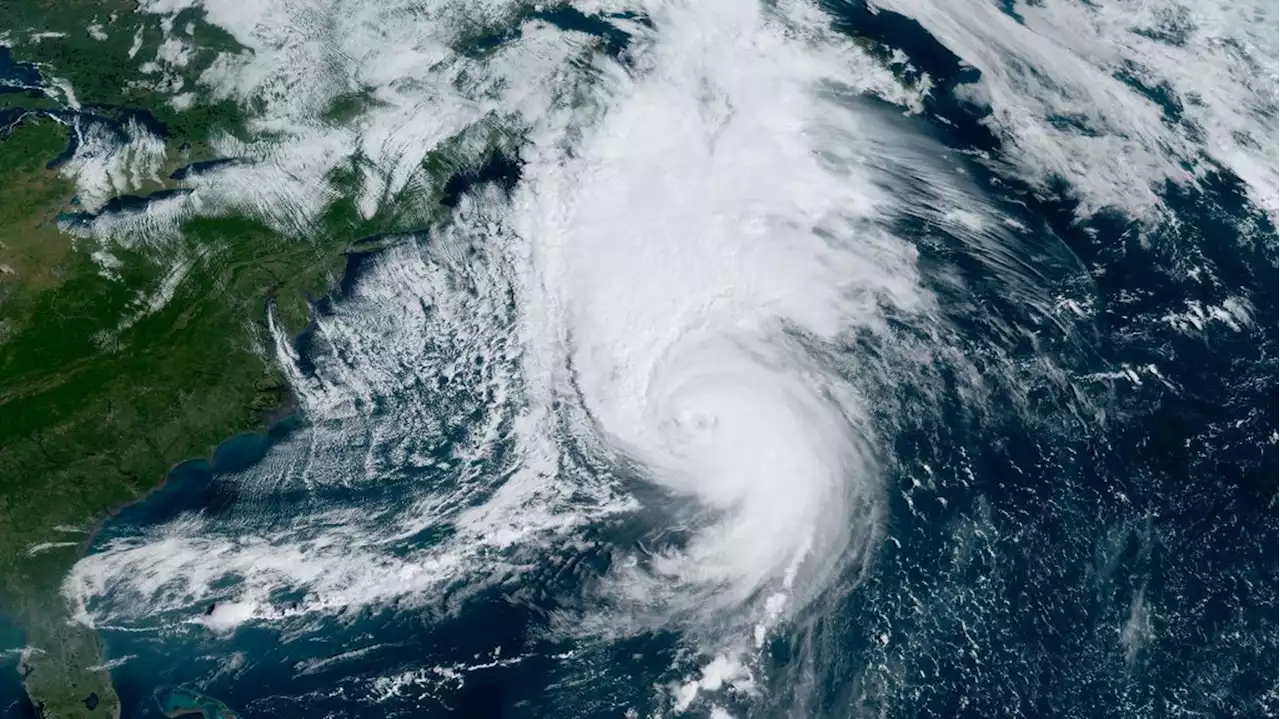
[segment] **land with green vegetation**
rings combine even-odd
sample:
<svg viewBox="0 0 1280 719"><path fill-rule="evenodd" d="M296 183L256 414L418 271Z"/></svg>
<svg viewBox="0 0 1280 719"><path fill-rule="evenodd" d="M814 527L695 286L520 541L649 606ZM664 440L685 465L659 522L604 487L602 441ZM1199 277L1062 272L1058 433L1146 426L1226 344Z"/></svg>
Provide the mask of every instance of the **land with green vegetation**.
<svg viewBox="0 0 1280 719"><path fill-rule="evenodd" d="M241 135L245 111L230 99L214 100L199 92L198 78L221 53L243 50L232 36L205 20L202 8L189 8L172 17L171 27L180 29L192 51L181 68L168 68L169 73L143 73L143 65L154 60L166 34L162 17L137 13L134 0L0 0L0 44L10 45L16 59L42 66L50 80L63 81L73 89L78 102L107 114L130 109L145 109L166 125L168 137L176 145L204 142L214 128ZM169 102L175 90L193 91L200 99L181 111ZM31 107L30 101L22 101L22 107Z"/></svg>
<svg viewBox="0 0 1280 719"><path fill-rule="evenodd" d="M24 686L44 717L112 717L118 708L96 634L72 619L59 587L101 521L158 486L176 462L208 455L212 447L234 434L257 429L292 409L289 390L270 350L269 316L292 334L308 323L309 301L332 287L351 242L374 234L419 228L439 214L439 179L460 171L462 161L445 148L424 163L412 200L394 201L372 219L360 217L351 199L358 168L348 167L330 177L338 198L307 231L286 236L250 215L230 213L184 220L176 239L163 247L110 245L109 252L120 262L108 272L91 257L100 240L74 237L59 228L59 216L73 206L75 185L48 164L68 147L67 127L39 110L69 107L67 97L53 91L0 94L0 109L30 109L0 135L0 611L19 625L25 635ZM209 156L206 141L214 131L242 134L248 109L226 100L175 110L165 93L136 84L138 68L162 39L158 18L136 15L131 2L0 0L1 37L18 61L38 63L43 75L71 85L80 106L106 117L144 108L165 124L168 159L165 172ZM199 49L184 70L188 88L219 51L235 51L233 39L188 9L173 24L190 27ZM179 261L186 269L171 297L154 309L146 307ZM335 104L334 116L356 114L367 99L355 93ZM141 195L181 185L176 181L154 181L135 191ZM85 29L101 23L107 39L93 39ZM62 35L29 41L34 30ZM143 52L130 56L136 37L142 37Z"/></svg>
<svg viewBox="0 0 1280 719"><path fill-rule="evenodd" d="M112 706L109 682L93 666L100 664L95 637L79 625L70 623L59 595L60 583L89 536L54 528L92 529L102 518L157 486L176 462L203 455L227 436L257 428L289 406L286 386L264 349L268 298L279 298L287 323L296 329L305 319L305 295L328 286L340 247L325 243L310 245L286 242L259 223L243 217L188 220L182 238L194 247L217 247L194 261L174 295L162 308L117 330L138 311L138 293L156 289L166 268L143 253L117 250L119 277L106 277L81 246L57 229L54 218L72 197L68 183L43 166L63 147L63 127L47 121L26 121L0 144L0 213L7 225L0 256L0 365L0 565L4 607L27 633L27 690L50 716L74 716L88 711L82 701L90 692L99 695L99 709Z"/></svg>

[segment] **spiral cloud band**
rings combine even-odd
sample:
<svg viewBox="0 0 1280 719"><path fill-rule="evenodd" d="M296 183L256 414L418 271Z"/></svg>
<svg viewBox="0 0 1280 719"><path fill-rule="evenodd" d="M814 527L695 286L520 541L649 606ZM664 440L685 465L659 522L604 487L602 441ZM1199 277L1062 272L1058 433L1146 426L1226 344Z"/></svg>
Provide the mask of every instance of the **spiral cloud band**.
<svg viewBox="0 0 1280 719"><path fill-rule="evenodd" d="M875 433L848 359L833 359L830 344L857 332L880 332L885 306L909 313L927 312L931 301L915 277L913 250L875 225L885 199L857 152L886 127L865 120L835 82L853 56L838 45L789 43L786 36L805 27L794 18L773 17L750 5L703 3L665 8L654 17L656 36L634 75L614 75L594 104L602 109L569 158L545 147L515 200L517 230L530 244L529 343L549 337L540 366L571 368L571 381L600 437L645 479L670 495L680 542L642 549L615 567L609 592L633 616L656 612L655 621L688 615L766 620L820 588L822 578L843 558L857 556L874 534L878 487Z"/></svg>

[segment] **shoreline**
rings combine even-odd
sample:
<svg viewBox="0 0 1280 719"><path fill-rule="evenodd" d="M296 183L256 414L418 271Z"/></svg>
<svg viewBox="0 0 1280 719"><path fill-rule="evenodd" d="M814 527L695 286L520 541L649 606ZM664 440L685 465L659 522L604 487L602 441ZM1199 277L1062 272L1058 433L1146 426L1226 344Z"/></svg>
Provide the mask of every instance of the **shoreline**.
<svg viewBox="0 0 1280 719"><path fill-rule="evenodd" d="M119 516L123 511L146 500L169 485L173 478L174 471L183 466L193 462L205 462L212 474L218 473L215 457L218 451L228 443L243 437L261 436L268 439L276 429L293 422L301 424L302 419L297 407L296 399L287 383L282 385L284 395L288 398L279 408L264 413L264 421L258 425L258 429L238 432L227 437L215 445L210 446L204 456L193 456L177 461L166 470L162 479L143 493L97 518L85 532L85 538L76 549L75 562L87 555L87 549L99 535L107 522Z"/></svg>
<svg viewBox="0 0 1280 719"><path fill-rule="evenodd" d="M278 392L279 403L269 409L257 411L258 419L251 429L232 433L216 444L209 446L203 455L187 457L172 464L158 481L141 494L96 518L88 528L67 565L68 570L84 557L109 523L131 508L145 502L183 478L174 476L175 471L192 463L203 463L210 479L221 473L242 470L258 462L276 442L283 440L304 423L296 397L286 381L282 381L262 390ZM60 615L73 631L82 632L92 641L97 664L106 662L107 645L97 628L80 620L62 590L62 583L66 575L65 571L56 591L58 604L54 614ZM229 445L247 439L257 439L259 452L248 462L238 462L228 467L227 457L219 458L220 450L225 451ZM43 704L30 692L28 679L39 670L23 660L14 664L15 677L27 700L40 717ZM117 719L123 716L123 705L116 694L111 669L103 668L95 672L116 699L112 715ZM9 618L19 627L23 643L29 646L28 637L30 630L21 628L24 623L18 615Z"/></svg>

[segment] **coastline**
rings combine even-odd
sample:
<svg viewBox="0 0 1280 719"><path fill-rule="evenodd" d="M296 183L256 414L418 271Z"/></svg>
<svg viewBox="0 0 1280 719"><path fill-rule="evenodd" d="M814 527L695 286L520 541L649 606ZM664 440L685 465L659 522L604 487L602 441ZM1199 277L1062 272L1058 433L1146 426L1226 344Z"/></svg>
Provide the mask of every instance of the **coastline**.
<svg viewBox="0 0 1280 719"><path fill-rule="evenodd" d="M258 417L253 427L230 433L217 443L209 446L203 455L189 456L171 464L161 480L133 499L113 508L95 520L78 546L69 567L84 557L112 522L131 510L145 505L167 490L180 489L180 484L194 480L206 482L220 475L242 471L259 462L276 443L284 441L306 424L298 398L273 359L264 366L265 378L254 385L255 398L270 397L270 405L253 408ZM362 270L363 260L418 233L384 233L356 240L342 254L342 273L323 296L311 303L306 324L290 333L289 344L300 356L306 357L308 337L315 331L317 316L324 313L333 301L350 291ZM92 634L97 648L97 663L105 667L101 670L103 682L114 689L114 681L108 664L106 643L95 629L73 621L74 626ZM121 716L123 705L117 699L114 711L117 718ZM269 312L274 300L274 289L268 293ZM19 675L19 681L25 685L26 675Z"/></svg>
<svg viewBox="0 0 1280 719"><path fill-rule="evenodd" d="M162 491L174 481L181 481L182 477L175 477L174 473L184 467L193 463L204 463L206 471L213 475L237 470L220 468L215 458L218 453L224 446L241 438L258 437L269 439L277 432L292 432L301 422L301 416L294 407L285 412L272 412L258 430L241 431L229 436L218 444L211 446L205 455L189 457L172 464L159 482L137 497L111 510L94 521L87 531L85 538L77 547L76 562L86 555L89 548L100 535L106 524L119 517L122 512L153 497L156 493ZM268 450L271 443L267 443L263 450ZM292 392L288 393L292 401Z"/></svg>
<svg viewBox="0 0 1280 719"><path fill-rule="evenodd" d="M278 402L274 407L261 411L257 428L234 433L215 445L210 446L203 456L188 457L172 464L159 482L134 499L114 508L94 521L77 547L72 566L85 556L107 526L132 508L143 505L168 489L173 489L177 484L196 479L193 472L183 470L192 467L206 476L198 478L206 482L219 475L243 470L261 460L275 443L284 440L301 426L303 420L299 410L297 399L287 383L283 382L269 389L277 393ZM114 680L108 662L106 643L95 628L81 624L68 611L68 618L71 623L92 634L98 651L97 658L104 683L114 689ZM254 442L252 457L236 451L242 448L246 441ZM114 703L113 715L118 719L122 716L123 704L117 699ZM25 689L27 677L34 671L29 668L25 673L19 670L18 679ZM60 595L59 599L65 603L67 598Z"/></svg>

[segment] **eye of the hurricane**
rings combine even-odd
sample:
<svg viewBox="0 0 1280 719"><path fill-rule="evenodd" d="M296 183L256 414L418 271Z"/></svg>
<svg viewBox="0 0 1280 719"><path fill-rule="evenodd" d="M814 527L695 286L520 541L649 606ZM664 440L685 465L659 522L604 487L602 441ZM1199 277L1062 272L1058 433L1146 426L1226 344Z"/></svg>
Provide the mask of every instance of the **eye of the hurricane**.
<svg viewBox="0 0 1280 719"><path fill-rule="evenodd" d="M692 443L710 443L716 440L716 432L719 422L717 415L709 413L697 406L688 406L682 403L674 422L675 432L687 434Z"/></svg>

